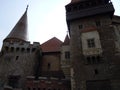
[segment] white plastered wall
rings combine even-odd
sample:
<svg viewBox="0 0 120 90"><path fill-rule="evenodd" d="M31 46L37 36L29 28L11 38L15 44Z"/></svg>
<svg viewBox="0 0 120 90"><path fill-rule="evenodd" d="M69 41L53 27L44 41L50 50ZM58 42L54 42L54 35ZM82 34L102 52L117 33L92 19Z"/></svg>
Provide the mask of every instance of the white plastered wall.
<svg viewBox="0 0 120 90"><path fill-rule="evenodd" d="M92 31L90 32L86 32L81 34L82 44L82 46L83 54L86 55L101 54L102 52L102 50L100 40L99 33L96 31ZM87 39L94 39L95 43L95 47L93 48L88 48L87 41Z"/></svg>

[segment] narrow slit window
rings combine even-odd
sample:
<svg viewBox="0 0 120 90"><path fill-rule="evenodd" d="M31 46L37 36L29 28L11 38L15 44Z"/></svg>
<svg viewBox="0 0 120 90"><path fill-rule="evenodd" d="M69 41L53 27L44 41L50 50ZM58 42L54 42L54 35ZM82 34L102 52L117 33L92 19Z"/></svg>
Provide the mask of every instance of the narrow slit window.
<svg viewBox="0 0 120 90"><path fill-rule="evenodd" d="M16 60L18 60L19 56L16 56Z"/></svg>
<svg viewBox="0 0 120 90"><path fill-rule="evenodd" d="M50 62L49 64L48 62L47 69L50 70L51 66Z"/></svg>

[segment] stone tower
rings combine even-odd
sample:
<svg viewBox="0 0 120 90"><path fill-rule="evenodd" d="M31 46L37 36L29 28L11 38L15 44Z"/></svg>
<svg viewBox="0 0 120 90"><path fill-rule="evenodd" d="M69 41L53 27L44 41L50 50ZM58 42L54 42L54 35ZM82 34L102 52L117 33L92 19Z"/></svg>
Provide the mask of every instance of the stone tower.
<svg viewBox="0 0 120 90"><path fill-rule="evenodd" d="M120 28L115 28L116 26L120 26L120 16L116 17L119 18L117 22L113 19L117 16L112 15L114 14L114 9L112 4L110 0L73 0L67 5L66 6L66 18L70 36L70 48L71 56L70 58L72 62L72 67L71 71L72 79L71 77L72 83L72 89L75 90L119 90L120 88L120 71L119 73L120 67L120 52L118 48L120 48L120 44L119 42L120 34L117 33L120 31Z"/></svg>
<svg viewBox="0 0 120 90"><path fill-rule="evenodd" d="M33 75L37 77L38 67L40 59L41 54L40 45L38 42L35 42L32 44L31 45L29 41L27 41L27 8L26 10L20 19L12 30L7 37L3 40L3 44L2 49L0 53L0 82L2 86L3 84L2 88L3 86L6 90L6 88L11 87L8 89L13 90L20 89L20 90L24 88L25 83L26 79L27 76L31 76Z"/></svg>

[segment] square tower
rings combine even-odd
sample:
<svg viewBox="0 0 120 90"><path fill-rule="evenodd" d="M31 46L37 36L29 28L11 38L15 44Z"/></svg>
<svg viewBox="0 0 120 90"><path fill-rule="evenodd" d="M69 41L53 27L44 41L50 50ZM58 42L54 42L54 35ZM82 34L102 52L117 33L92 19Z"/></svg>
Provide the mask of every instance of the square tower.
<svg viewBox="0 0 120 90"><path fill-rule="evenodd" d="M114 15L114 8L110 0L73 0L67 5L66 6L66 19L69 31L70 37L70 47L72 66L71 72L72 74L72 89L75 90L119 90L120 86L120 72L119 74L120 66L120 55L118 51L117 53L117 48L116 43L120 44L116 39L117 37L113 22ZM120 25L120 23L117 24ZM120 36L119 34L118 37Z"/></svg>

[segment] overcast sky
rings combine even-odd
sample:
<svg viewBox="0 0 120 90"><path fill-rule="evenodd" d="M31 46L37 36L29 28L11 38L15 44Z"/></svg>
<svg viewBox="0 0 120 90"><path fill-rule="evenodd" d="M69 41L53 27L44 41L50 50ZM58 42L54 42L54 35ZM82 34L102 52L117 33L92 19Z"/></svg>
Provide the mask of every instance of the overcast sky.
<svg viewBox="0 0 120 90"><path fill-rule="evenodd" d="M0 48L2 44L2 41L9 33L12 29L23 14L25 11L27 4L29 4L28 13L28 25L29 37L29 41L33 42L35 42L33 41L42 43L55 36L56 37L63 41L67 32L67 28L65 16L65 7L63 7L71 1L72 0L0 0ZM120 0L112 0L113 3L116 11L115 10L115 15L119 15L120 17Z"/></svg>

